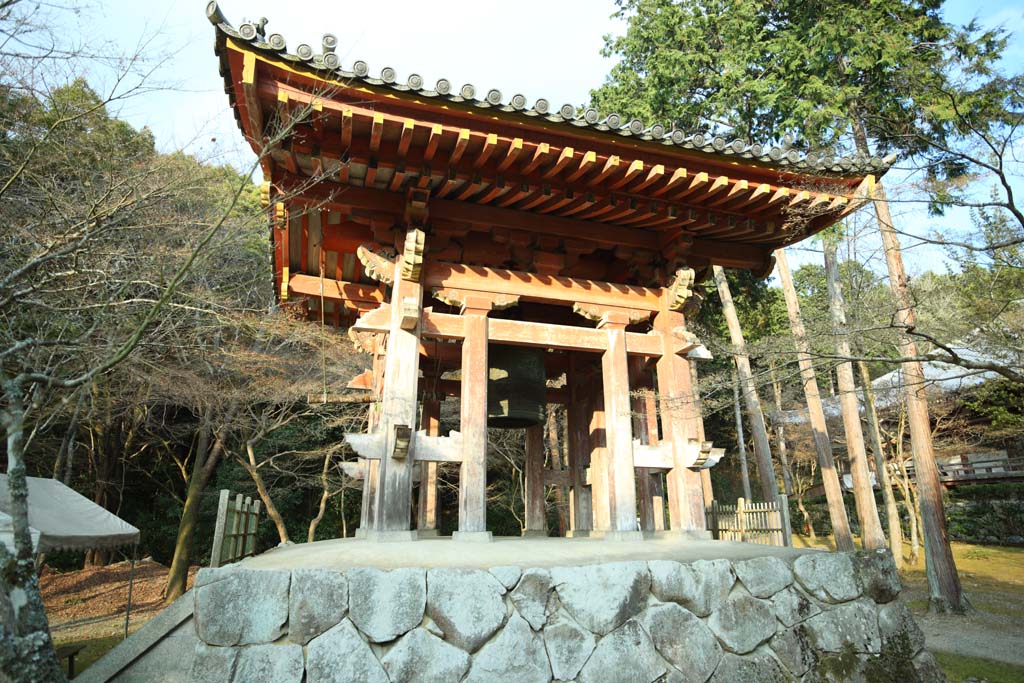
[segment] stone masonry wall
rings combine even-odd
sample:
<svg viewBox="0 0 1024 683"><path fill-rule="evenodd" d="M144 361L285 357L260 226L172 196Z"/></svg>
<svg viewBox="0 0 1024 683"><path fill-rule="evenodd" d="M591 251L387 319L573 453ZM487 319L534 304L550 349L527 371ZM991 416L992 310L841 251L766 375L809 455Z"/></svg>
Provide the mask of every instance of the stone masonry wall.
<svg viewBox="0 0 1024 683"><path fill-rule="evenodd" d="M583 683L847 681L921 683L945 680L931 655L923 650L924 638L905 606L895 600L901 587L890 556L884 551L851 554L807 553L789 564L773 556L741 561L636 561L550 569L497 567L489 571L456 569L377 569L265 571L234 567L201 571L196 579L194 625L198 640L188 680L214 683L272 681L276 683L346 681L373 683L452 683L577 681Z"/></svg>

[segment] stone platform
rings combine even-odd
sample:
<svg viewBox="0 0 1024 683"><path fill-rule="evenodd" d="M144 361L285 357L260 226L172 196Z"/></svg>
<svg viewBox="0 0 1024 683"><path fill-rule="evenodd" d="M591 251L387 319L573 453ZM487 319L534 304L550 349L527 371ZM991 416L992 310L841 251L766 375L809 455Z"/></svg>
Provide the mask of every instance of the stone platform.
<svg viewBox="0 0 1024 683"><path fill-rule="evenodd" d="M397 544L348 539L279 548L225 569L199 571L194 589L84 673L80 680L256 682L483 683L487 681L609 683L780 681L945 681L908 610L896 600L901 584L887 552L839 554L711 541L685 541L668 536L639 542L607 542L594 539L501 539L481 545L434 538Z"/></svg>

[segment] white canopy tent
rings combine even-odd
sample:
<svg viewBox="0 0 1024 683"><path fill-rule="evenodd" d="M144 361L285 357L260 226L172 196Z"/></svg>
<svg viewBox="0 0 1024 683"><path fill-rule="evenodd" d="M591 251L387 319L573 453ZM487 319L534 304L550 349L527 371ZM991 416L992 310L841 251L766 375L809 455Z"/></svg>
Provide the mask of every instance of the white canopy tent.
<svg viewBox="0 0 1024 683"><path fill-rule="evenodd" d="M63 549L80 550L136 545L141 537L138 529L55 479L28 477L28 520L34 555ZM12 519L10 515L11 499L7 474L0 474L0 541L13 554L15 549ZM135 553L133 548L129 578L128 599L125 617L125 638L128 633L135 560Z"/></svg>
<svg viewBox="0 0 1024 683"><path fill-rule="evenodd" d="M33 539L34 553L44 553L62 549L85 550L131 545L138 542L140 533L138 529L55 479L27 477L28 487L29 525ZM7 475L0 474L0 540L14 553L13 530L9 514L11 501Z"/></svg>

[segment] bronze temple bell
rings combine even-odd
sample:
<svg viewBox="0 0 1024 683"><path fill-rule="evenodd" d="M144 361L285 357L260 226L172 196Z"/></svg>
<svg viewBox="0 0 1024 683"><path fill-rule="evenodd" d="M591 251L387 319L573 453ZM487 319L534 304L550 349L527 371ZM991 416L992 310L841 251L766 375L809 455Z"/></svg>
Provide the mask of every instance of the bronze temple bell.
<svg viewBox="0 0 1024 683"><path fill-rule="evenodd" d="M487 402L489 427L505 429L517 429L543 424L545 420L546 391L546 377L543 348L490 344L489 349L489 361Z"/></svg>

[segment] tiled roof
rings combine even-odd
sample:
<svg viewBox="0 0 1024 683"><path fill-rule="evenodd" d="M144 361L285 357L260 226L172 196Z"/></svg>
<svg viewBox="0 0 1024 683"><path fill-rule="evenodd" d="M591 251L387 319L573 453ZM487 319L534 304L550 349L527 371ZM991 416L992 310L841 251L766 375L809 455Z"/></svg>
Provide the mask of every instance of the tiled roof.
<svg viewBox="0 0 1024 683"><path fill-rule="evenodd" d="M324 34L319 53L309 44L299 44L292 53L288 51L286 39L279 33L265 33L267 20L243 23L236 28L229 24L214 0L207 5L207 17L221 33L235 40L326 77L338 78L414 94L421 97L465 104L483 109L492 109L512 115L597 131L611 135L643 140L688 150L752 160L791 172L841 176L853 176L884 172L888 167L887 160L860 155L835 157L832 153L799 150L793 147L793 139L788 134L781 146L768 146L739 139L731 139L702 132L689 132L659 124L650 125L637 119L627 121L617 113L602 113L593 108L582 109L567 103L556 108L545 98L538 99L530 106L525 96L517 93L508 98L498 89L479 90L471 83L457 88L446 78L439 79L430 89L419 74L413 73L400 83L396 69L385 67L375 76L370 75L370 67L365 61L356 61L346 70L336 53L337 39L333 34Z"/></svg>

